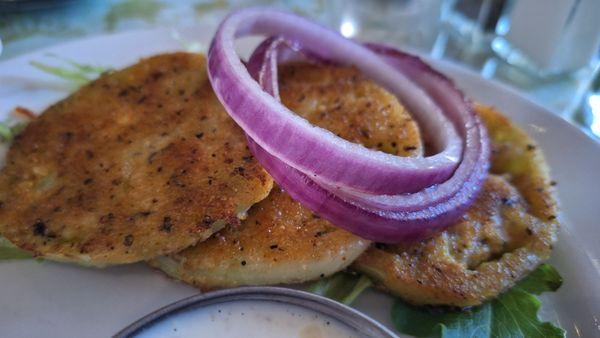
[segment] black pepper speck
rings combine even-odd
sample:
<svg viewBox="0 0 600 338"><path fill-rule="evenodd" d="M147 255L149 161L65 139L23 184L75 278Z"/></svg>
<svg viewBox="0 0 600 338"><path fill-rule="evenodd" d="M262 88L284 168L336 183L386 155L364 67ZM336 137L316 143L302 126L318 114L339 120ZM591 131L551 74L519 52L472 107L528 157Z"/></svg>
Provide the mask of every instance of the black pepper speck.
<svg viewBox="0 0 600 338"><path fill-rule="evenodd" d="M164 216L163 222L161 228L162 231L167 232L171 232L173 224L171 217L167 216L165 218Z"/></svg>
<svg viewBox="0 0 600 338"><path fill-rule="evenodd" d="M46 226L44 222L40 220L37 220L33 225L33 234L37 236L45 236L46 232Z"/></svg>
<svg viewBox="0 0 600 338"><path fill-rule="evenodd" d="M133 235L130 234L124 237L123 245L124 244L126 246L131 246L133 243L134 239Z"/></svg>

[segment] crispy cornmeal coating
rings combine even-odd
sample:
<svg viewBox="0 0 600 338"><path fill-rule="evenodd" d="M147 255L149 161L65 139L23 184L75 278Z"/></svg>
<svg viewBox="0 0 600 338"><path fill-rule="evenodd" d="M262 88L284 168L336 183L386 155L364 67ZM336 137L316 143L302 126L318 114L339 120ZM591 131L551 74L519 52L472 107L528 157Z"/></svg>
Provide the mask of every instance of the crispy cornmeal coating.
<svg viewBox="0 0 600 338"><path fill-rule="evenodd" d="M229 117L213 93L207 77L204 57L196 54L176 53L151 57L123 70L104 75L48 109L16 138L9 151L6 165L0 175L0 234L18 246L48 259L98 266L135 262L178 251L205 239L226 225L239 222L236 216L267 196L273 181L249 153L243 133Z"/></svg>
<svg viewBox="0 0 600 338"><path fill-rule="evenodd" d="M238 226L229 227L219 232L209 239L179 253L155 259L149 263L162 269L169 275L204 289L236 286L303 282L332 274L346 267L368 248L369 242L341 229L320 218L291 198L276 186L267 198L254 206L249 212L249 217ZM282 100L285 105L314 124L327 129L351 141L399 155L416 155L420 149L419 133L416 125L394 97L359 74L355 69L339 67L328 67L300 64L282 66L280 76Z"/></svg>
<svg viewBox="0 0 600 338"><path fill-rule="evenodd" d="M491 173L475 203L457 224L430 239L415 243L402 245L374 245L351 266L356 270L370 276L379 287L416 305L447 305L461 307L477 305L488 299L494 298L549 258L557 235L558 225L556 218L557 206L547 168L542 153L528 136L508 119L492 108L479 106L478 111L488 128L492 145L492 160Z"/></svg>

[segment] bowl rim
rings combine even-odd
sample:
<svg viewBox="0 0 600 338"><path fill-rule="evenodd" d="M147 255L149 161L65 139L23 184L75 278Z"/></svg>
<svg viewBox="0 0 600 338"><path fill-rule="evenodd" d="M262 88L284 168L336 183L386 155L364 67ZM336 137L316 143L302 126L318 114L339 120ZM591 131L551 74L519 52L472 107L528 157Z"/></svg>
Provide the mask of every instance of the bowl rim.
<svg viewBox="0 0 600 338"><path fill-rule="evenodd" d="M253 286L219 290L195 295L175 302L158 309L139 319L117 333L112 337L119 338L131 337L138 334L169 317L210 305L241 301L267 301L292 305L301 307L310 311L314 311L334 319L354 330L359 334L366 337L381 338L397 338L398 336L378 322L353 308L328 298L304 291L282 287L266 286Z"/></svg>

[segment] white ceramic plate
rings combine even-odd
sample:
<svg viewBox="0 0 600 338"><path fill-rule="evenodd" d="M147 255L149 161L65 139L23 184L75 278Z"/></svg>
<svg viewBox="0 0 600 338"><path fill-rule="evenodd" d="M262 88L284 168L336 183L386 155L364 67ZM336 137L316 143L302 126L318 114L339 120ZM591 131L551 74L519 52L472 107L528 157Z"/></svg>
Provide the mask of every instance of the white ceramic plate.
<svg viewBox="0 0 600 338"><path fill-rule="evenodd" d="M565 282L558 292L543 297L544 305L543 314L546 319L558 322L571 336L600 337L600 192L600 145L573 126L524 98L505 86L482 79L476 74L447 62L431 61L435 66L450 76L471 97L484 103L497 106L538 141L546 155L558 186L564 225L551 262L563 275ZM101 270L56 263L29 261L0 261L0 335L7 337L107 337L151 311L187 296L199 293L196 289L172 281L142 264L115 267ZM47 54L52 53L82 62L118 68L134 63L141 57L161 52L183 49L168 29L127 33L81 40L39 51L0 63L0 121L4 120L14 106L21 105L38 112L69 93L65 83L30 66L30 60L54 62ZM370 290L358 299L355 306L372 317L391 327L389 316L392 298ZM214 28L201 25L179 30L183 38L208 44ZM240 48L241 52L248 51L252 41L242 41Z"/></svg>

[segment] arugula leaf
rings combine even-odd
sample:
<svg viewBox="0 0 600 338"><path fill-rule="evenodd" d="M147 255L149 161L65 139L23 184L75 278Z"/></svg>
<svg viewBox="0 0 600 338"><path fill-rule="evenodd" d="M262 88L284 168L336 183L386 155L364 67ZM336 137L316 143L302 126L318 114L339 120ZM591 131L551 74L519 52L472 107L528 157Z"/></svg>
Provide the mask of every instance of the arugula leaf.
<svg viewBox="0 0 600 338"><path fill-rule="evenodd" d="M433 312L428 309L415 307L407 304L399 300L397 300L392 309L392 320L396 327L400 332L418 337L490 337L490 327L484 324L490 321L491 313L491 308L486 306L476 308L471 311L457 312Z"/></svg>
<svg viewBox="0 0 600 338"><path fill-rule="evenodd" d="M491 324L492 333L492 337L537 337L541 338L550 337L565 337L565 331L548 322L540 322L537 316L541 303L535 296L519 288L517 288L500 296L492 302L493 315L495 317Z"/></svg>
<svg viewBox="0 0 600 338"><path fill-rule="evenodd" d="M18 248L11 243L6 239L0 236L0 260L19 259L28 259L33 257L32 254L24 250Z"/></svg>
<svg viewBox="0 0 600 338"><path fill-rule="evenodd" d="M308 291L336 300L347 305L349 305L365 290L372 285L372 283L369 278L363 275L358 276L348 273L342 272L334 275L328 278L321 279L309 287Z"/></svg>
<svg viewBox="0 0 600 338"><path fill-rule="evenodd" d="M0 139L1 141L11 143L14 138L17 135L26 127L27 123L28 122L20 122L10 126L6 123L4 123L0 122Z"/></svg>
<svg viewBox="0 0 600 338"><path fill-rule="evenodd" d="M45 72L56 76L73 82L78 85L84 85L92 79L82 72L77 69L70 69L63 67L52 66L35 61L31 61L30 64L36 68Z"/></svg>
<svg viewBox="0 0 600 338"><path fill-rule="evenodd" d="M111 70L107 68L102 66L100 66L80 63L70 59L51 53L47 53L46 55L62 61L68 64L77 70L83 73L87 73L91 75L97 75Z"/></svg>
<svg viewBox="0 0 600 338"><path fill-rule="evenodd" d="M399 300L394 304L392 311L392 320L399 332L419 337L439 337L443 338L466 337L491 337L495 338L514 337L565 337L565 331L547 322L541 322L537 315L541 303L538 298L534 296L543 292L556 290L562 283L562 279L556 270L548 264L543 264L513 288L491 301L467 311L459 312L433 312L429 309L411 306Z"/></svg>
<svg viewBox="0 0 600 338"><path fill-rule="evenodd" d="M87 83L103 73L111 70L104 67L80 63L52 54L47 55L60 60L67 65L65 66L54 66L35 61L30 62L31 65L40 70L63 79L74 83L78 87Z"/></svg>
<svg viewBox="0 0 600 338"><path fill-rule="evenodd" d="M555 268L548 264L543 264L518 283L517 287L527 292L538 295L544 292L554 292L561 286L563 281L561 276Z"/></svg>
<svg viewBox="0 0 600 338"><path fill-rule="evenodd" d="M7 141L8 142L12 140L13 139L13 135L11 129L8 125L4 123L0 123L0 139L1 137L3 141Z"/></svg>
<svg viewBox="0 0 600 338"><path fill-rule="evenodd" d="M13 138L19 134L24 130L28 123L29 122L19 122L10 127L10 131L11 131Z"/></svg>

